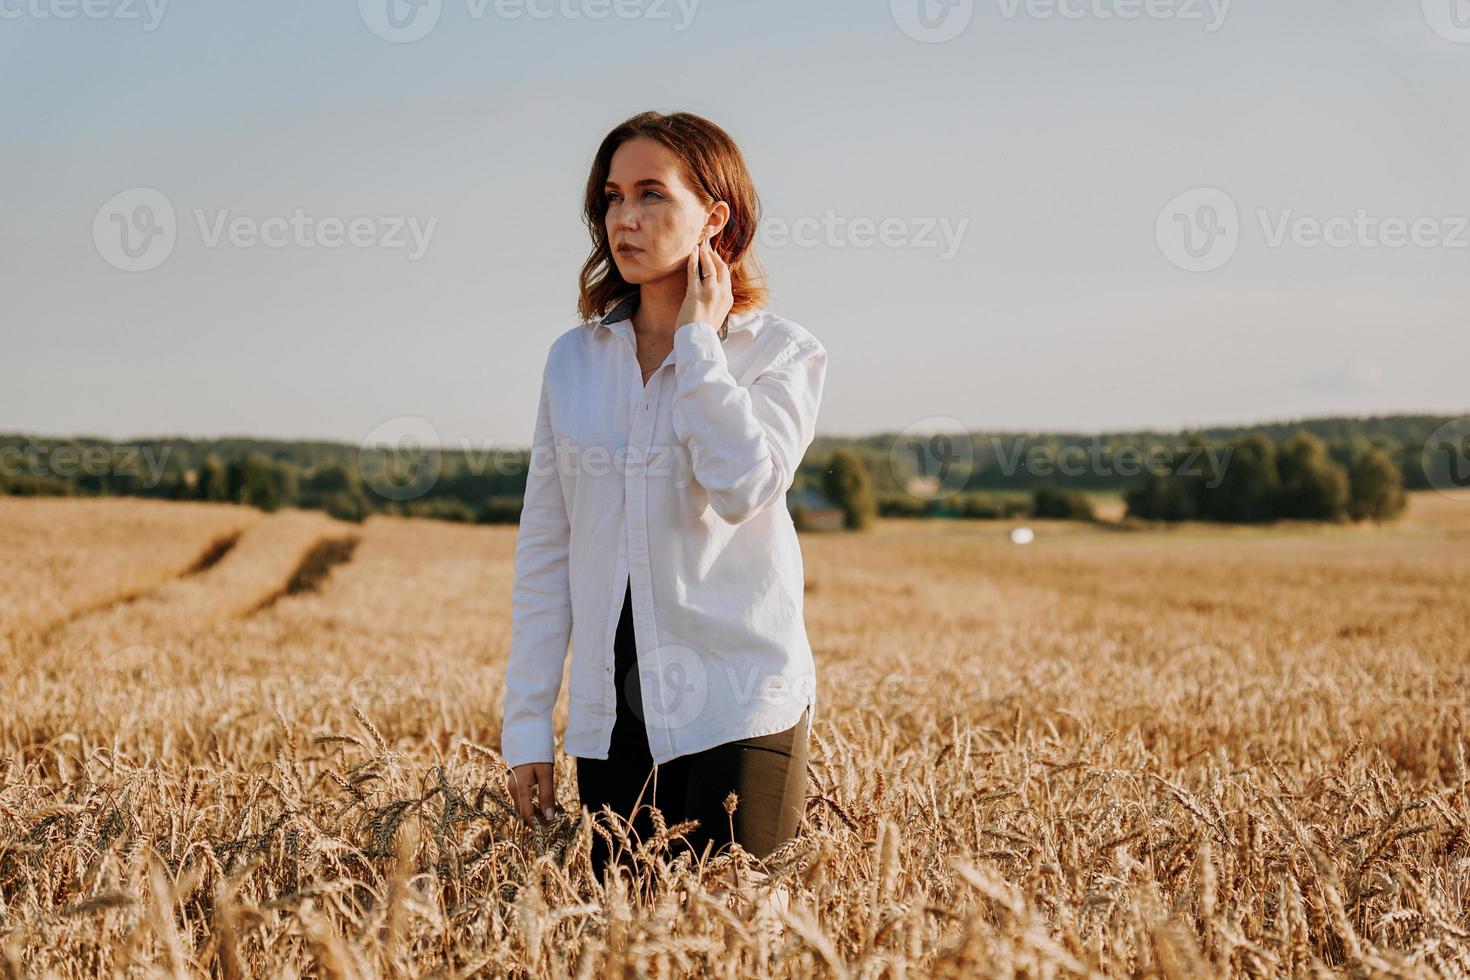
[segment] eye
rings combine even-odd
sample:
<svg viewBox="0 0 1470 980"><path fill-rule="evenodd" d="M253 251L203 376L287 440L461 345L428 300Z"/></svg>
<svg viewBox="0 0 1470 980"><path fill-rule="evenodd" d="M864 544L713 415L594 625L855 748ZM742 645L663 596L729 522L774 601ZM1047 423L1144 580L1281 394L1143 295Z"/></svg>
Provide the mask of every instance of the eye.
<svg viewBox="0 0 1470 980"><path fill-rule="evenodd" d="M621 197L616 191L604 191L604 201L610 204ZM649 189L644 192L644 198L651 196L658 200L664 200L665 196L659 192Z"/></svg>

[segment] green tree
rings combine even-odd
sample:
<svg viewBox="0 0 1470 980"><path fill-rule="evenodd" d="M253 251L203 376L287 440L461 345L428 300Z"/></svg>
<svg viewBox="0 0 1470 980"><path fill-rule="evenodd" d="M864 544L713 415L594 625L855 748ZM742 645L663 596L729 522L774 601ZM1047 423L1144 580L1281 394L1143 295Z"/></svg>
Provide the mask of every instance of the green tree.
<svg viewBox="0 0 1470 980"><path fill-rule="evenodd" d="M1351 472L1349 514L1355 522L1370 519L1378 523L1398 517L1406 509L1407 501L1401 469L1381 448L1367 448L1358 455Z"/></svg>
<svg viewBox="0 0 1470 980"><path fill-rule="evenodd" d="M418 517L465 523L476 523L477 514L469 505L455 498L445 497L433 497L413 500L406 503L404 507L406 514L411 517Z"/></svg>
<svg viewBox="0 0 1470 980"><path fill-rule="evenodd" d="M268 512L278 510L282 504L282 495L275 466L269 458L259 453L253 453L231 461L227 469L227 484L231 501L246 504Z"/></svg>
<svg viewBox="0 0 1470 980"><path fill-rule="evenodd" d="M216 455L210 454L200 463L196 493L198 499L213 502L223 502L230 499L228 478L225 465Z"/></svg>
<svg viewBox="0 0 1470 980"><path fill-rule="evenodd" d="M477 522L483 524L518 524L523 504L523 497L506 495L486 497L477 515Z"/></svg>
<svg viewBox="0 0 1470 980"><path fill-rule="evenodd" d="M302 482L304 489L324 494L334 491L356 491L360 486L360 482L352 471L340 463L331 463L318 468Z"/></svg>
<svg viewBox="0 0 1470 980"><path fill-rule="evenodd" d="M1280 481L1277 510L1278 516L1303 520L1341 521L1345 518L1349 501L1349 483L1347 473L1342 466L1330 458L1326 445L1320 438L1305 430L1298 430L1281 446L1277 460Z"/></svg>
<svg viewBox="0 0 1470 980"><path fill-rule="evenodd" d="M333 463L320 466L300 481L299 503L303 507L319 507L338 519L359 522L369 513L369 507L363 487L356 473L341 463Z"/></svg>
<svg viewBox="0 0 1470 980"><path fill-rule="evenodd" d="M1276 461L1276 445L1269 437L1256 433L1235 439L1229 445L1231 452L1219 477L1219 485L1204 491L1204 517L1229 522L1260 522L1274 519L1280 484Z"/></svg>
<svg viewBox="0 0 1470 980"><path fill-rule="evenodd" d="M837 449L831 455L828 466L824 474L824 493L833 503L844 511L844 525L850 529L863 529L870 526L876 515L876 504L868 474L857 455L848 449Z"/></svg>
<svg viewBox="0 0 1470 980"><path fill-rule="evenodd" d="M1148 520L1178 521L1192 519L1197 515L1194 503L1187 492L1181 478L1170 473L1148 473L1125 494L1126 512L1128 516Z"/></svg>
<svg viewBox="0 0 1470 980"><path fill-rule="evenodd" d="M1168 462L1156 469L1157 464L1150 461L1140 481L1125 493L1126 512L1129 516L1152 520L1176 521L1197 519L1208 516L1208 496L1220 477L1207 451L1211 446L1202 435L1193 432L1182 446L1168 455Z"/></svg>
<svg viewBox="0 0 1470 980"><path fill-rule="evenodd" d="M1048 483L1037 487L1033 494L1032 515L1038 518L1050 518L1072 520L1093 520L1095 516L1090 499L1086 494L1078 491L1061 491L1053 484Z"/></svg>
<svg viewBox="0 0 1470 980"><path fill-rule="evenodd" d="M360 523L366 515L366 506L363 496L345 490L332 490L323 495L321 499L322 508L329 516L341 520Z"/></svg>

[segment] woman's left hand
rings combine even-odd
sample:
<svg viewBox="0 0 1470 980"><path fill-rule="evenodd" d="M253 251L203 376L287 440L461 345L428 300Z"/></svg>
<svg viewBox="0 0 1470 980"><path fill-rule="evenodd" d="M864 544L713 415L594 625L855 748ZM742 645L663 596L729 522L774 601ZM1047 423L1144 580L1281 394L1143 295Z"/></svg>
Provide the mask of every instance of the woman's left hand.
<svg viewBox="0 0 1470 980"><path fill-rule="evenodd" d="M719 333L733 305L730 268L710 243L701 240L688 255L686 293L675 327L696 321L708 323ZM700 279L701 266L706 275Z"/></svg>

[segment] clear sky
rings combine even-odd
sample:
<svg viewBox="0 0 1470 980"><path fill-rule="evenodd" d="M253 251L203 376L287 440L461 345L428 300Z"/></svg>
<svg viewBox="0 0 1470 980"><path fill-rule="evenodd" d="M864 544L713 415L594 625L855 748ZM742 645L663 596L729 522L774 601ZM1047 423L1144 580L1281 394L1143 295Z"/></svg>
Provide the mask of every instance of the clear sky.
<svg viewBox="0 0 1470 980"><path fill-rule="evenodd" d="M1470 126L1470 6L1462 0L992 0L728 0L534 0L255 0L235 4L116 0L0 0L0 343L0 430L110 435L252 435L356 440L395 416L425 417L447 442L527 444L547 344L575 322L575 277L588 247L578 208L590 158L605 131L640 109L697 111L721 124L742 144L766 208L759 246L773 292L768 308L811 329L831 354L819 431L836 435L897 429L940 415L975 429L1172 427L1342 413L1470 410ZM356 241L328 247L356 217Z"/></svg>

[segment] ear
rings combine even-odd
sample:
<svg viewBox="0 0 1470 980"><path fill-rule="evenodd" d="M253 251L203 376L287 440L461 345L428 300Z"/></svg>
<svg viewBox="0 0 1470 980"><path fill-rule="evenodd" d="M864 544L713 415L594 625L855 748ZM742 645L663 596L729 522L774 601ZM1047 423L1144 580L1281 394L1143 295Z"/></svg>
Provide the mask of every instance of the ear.
<svg viewBox="0 0 1470 980"><path fill-rule="evenodd" d="M730 213L730 206L725 201L717 201L711 209L704 225L704 234L707 239L713 239L721 232L729 221Z"/></svg>

